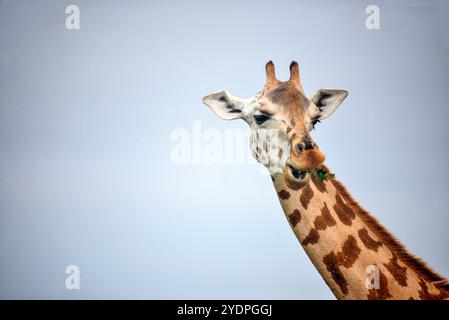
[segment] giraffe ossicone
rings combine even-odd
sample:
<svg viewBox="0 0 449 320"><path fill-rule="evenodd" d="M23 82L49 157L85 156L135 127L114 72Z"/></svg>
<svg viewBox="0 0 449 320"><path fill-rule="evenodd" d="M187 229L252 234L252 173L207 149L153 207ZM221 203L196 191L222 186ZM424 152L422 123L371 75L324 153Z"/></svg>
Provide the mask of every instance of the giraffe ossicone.
<svg viewBox="0 0 449 320"><path fill-rule="evenodd" d="M243 119L250 126L251 134L250 140L252 155L269 170L283 210L296 236L314 265L336 297L340 299L449 299L449 285L446 279L436 273L421 260L411 254L372 216L355 201L340 182L334 179L319 179L311 173L321 169L330 172L324 165L325 156L311 137L310 133L316 124L331 115L341 104L348 94L347 90L323 88L318 90L311 98L306 97L300 81L299 65L294 61L290 64L290 78L286 81L280 81L275 77L275 65L270 60L265 66L266 78L264 88L253 97L246 99L239 98L224 90L214 92L204 97L203 102L221 118L226 120ZM366 271L374 268L377 272L376 286L368 286Z"/></svg>

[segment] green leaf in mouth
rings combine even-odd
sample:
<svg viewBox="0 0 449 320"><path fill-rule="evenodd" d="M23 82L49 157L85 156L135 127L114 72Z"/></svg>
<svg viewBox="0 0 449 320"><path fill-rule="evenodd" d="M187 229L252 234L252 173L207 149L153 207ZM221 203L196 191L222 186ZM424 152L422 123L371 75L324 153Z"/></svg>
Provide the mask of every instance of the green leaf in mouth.
<svg viewBox="0 0 449 320"><path fill-rule="evenodd" d="M311 174L315 176L320 182L322 182L328 179L331 179L335 178L335 174L334 173L330 173L326 170L322 168L318 168L320 169L315 169L311 171Z"/></svg>

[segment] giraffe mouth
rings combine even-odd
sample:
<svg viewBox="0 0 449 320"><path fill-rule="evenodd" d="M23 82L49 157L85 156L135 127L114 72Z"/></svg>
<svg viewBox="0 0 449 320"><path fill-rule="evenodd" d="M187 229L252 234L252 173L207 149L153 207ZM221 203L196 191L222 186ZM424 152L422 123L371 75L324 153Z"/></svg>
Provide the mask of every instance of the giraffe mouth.
<svg viewBox="0 0 449 320"><path fill-rule="evenodd" d="M307 177L305 176L309 173L306 171L302 171L295 168L291 166L289 166L290 171L294 178L298 180L302 180Z"/></svg>
<svg viewBox="0 0 449 320"><path fill-rule="evenodd" d="M310 178L310 174L308 170L304 170L296 167L289 161L288 161L284 169L284 177L286 182L289 186L290 187L294 189L298 189L308 183Z"/></svg>

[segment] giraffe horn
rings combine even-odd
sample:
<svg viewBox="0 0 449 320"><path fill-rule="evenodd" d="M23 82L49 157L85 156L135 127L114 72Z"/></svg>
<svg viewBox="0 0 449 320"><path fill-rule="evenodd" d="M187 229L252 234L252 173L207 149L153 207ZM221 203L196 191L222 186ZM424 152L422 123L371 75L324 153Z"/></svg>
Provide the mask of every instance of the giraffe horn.
<svg viewBox="0 0 449 320"><path fill-rule="evenodd" d="M268 61L265 68L266 72L266 82L265 86L268 87L273 85L279 81L276 78L275 72L275 68L273 63L270 59L269 63Z"/></svg>
<svg viewBox="0 0 449 320"><path fill-rule="evenodd" d="M303 90L300 81L299 66L297 62L296 61L292 61L290 65L290 77L289 81L292 81L301 91Z"/></svg>

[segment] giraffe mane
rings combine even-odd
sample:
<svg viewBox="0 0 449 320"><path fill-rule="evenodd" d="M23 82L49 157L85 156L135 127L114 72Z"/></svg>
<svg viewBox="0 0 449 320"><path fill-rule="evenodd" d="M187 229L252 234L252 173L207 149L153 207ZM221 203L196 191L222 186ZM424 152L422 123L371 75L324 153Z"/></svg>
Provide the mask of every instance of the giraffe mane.
<svg viewBox="0 0 449 320"><path fill-rule="evenodd" d="M378 222L378 220L367 211L352 197L343 184L335 179L331 179L331 182L349 206L350 205L354 210L354 211L374 234L381 240L383 244L391 250L394 255L398 258L406 265L424 279L431 282L439 289L449 291L449 283L447 279L437 273L428 266L424 261L407 251L404 245L391 234L383 225Z"/></svg>

